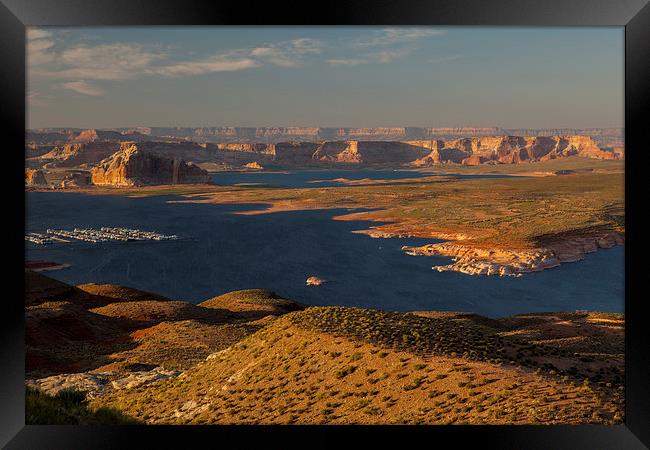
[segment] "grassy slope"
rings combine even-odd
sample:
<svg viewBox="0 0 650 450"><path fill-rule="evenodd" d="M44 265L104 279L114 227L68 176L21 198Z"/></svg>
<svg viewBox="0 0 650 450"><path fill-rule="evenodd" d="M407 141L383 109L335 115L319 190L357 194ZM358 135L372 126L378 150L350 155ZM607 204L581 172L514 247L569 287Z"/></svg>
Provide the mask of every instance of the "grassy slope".
<svg viewBox="0 0 650 450"><path fill-rule="evenodd" d="M89 409L85 396L82 392L71 390L63 390L55 396L51 396L29 387L26 389L25 404L25 424L31 425L128 425L141 423L136 420L110 408L101 408Z"/></svg>
<svg viewBox="0 0 650 450"><path fill-rule="evenodd" d="M337 307L312 307L302 311L303 306L263 290L236 291L210 299L197 306L167 299L145 300L155 295L121 287L81 287L88 297L80 297L79 290L39 275L28 292L31 302L26 311L28 353L31 357L31 375L89 370L131 372L130 366L159 366L187 371L180 377L138 388L110 393L89 402L49 397L29 391L28 408L32 423L87 423L120 421L121 414L151 423L612 423L622 419L623 347L623 315L596 313L556 313L523 315L500 319L489 319L469 314L432 312L400 313ZM73 365L56 371L52 361ZM106 307L94 305L111 300ZM70 295L75 302L63 301Z"/></svg>
<svg viewBox="0 0 650 450"><path fill-rule="evenodd" d="M443 315L432 317L349 308L315 307L281 317L260 331L192 368L179 378L95 399L92 407L111 407L150 423L586 423L619 422L622 417L621 374L622 360L618 354L583 355L569 351L557 342L540 345L508 335L511 324L463 315ZM539 317L510 318L530 332L546 320ZM567 315L554 321L565 324L573 320L592 321L599 317ZM587 384L583 378L588 372L591 376Z"/></svg>

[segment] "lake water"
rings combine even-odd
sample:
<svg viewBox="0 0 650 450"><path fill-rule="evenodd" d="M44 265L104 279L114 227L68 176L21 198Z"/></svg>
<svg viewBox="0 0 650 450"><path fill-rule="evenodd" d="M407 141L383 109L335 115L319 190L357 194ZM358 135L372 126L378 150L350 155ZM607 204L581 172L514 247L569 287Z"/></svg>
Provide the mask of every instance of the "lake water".
<svg viewBox="0 0 650 450"><path fill-rule="evenodd" d="M425 176L444 176L449 174L424 171L402 170L369 170L309 170L274 172L217 172L211 174L214 183L221 185L256 184L281 187L294 188L340 187L346 185L333 180L341 178L351 180L393 180L417 178ZM493 174L479 174L475 175L459 174L453 174L454 177L465 178L497 178L512 177L511 175Z"/></svg>
<svg viewBox="0 0 650 450"><path fill-rule="evenodd" d="M217 205L168 202L179 197L130 198L115 196L97 196L63 192L41 193L26 193L27 210L26 232L42 232L49 228L119 226L179 235L183 240L160 242L99 243L95 244L78 242L42 246L26 243L26 259L48 260L70 264L69 268L44 273L71 284L91 282L121 284L196 303L231 290L255 288L271 289L281 295L310 305L341 305L404 311L415 310L470 311L493 317L536 311L573 311L577 309L622 312L624 304L624 247L617 247L588 254L585 260L517 278L481 277L449 272L440 273L431 269L433 265L449 264L449 258L408 256L399 250L402 245L423 245L432 239L375 239L350 231L368 228L371 223L330 220L346 210L295 211L256 215L237 215L232 212L256 208L252 205ZM370 178L369 172L340 174L320 171L316 179L353 178ZM315 174L300 173L293 179L284 174L283 185L303 183ZM306 286L305 281L311 275L330 281L319 287ZM263 175L237 174L242 177Z"/></svg>

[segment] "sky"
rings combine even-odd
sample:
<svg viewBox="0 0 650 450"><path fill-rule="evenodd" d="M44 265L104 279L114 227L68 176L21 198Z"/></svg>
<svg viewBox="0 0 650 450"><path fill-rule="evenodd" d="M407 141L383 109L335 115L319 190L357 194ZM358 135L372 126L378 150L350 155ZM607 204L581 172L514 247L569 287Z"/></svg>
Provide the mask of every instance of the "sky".
<svg viewBox="0 0 650 450"><path fill-rule="evenodd" d="M63 127L94 128L149 126L301 126L346 127L430 126L434 127L497 126L508 128L564 128L623 127L624 83L624 31L623 27L565 28L535 27L271 27L197 26L153 27L55 27L27 28L27 128Z"/></svg>

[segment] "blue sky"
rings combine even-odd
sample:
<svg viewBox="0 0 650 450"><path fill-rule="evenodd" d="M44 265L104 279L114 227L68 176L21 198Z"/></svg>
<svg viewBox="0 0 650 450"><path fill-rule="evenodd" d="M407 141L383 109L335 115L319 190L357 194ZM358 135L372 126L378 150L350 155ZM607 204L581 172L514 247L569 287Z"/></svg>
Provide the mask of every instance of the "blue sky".
<svg viewBox="0 0 650 450"><path fill-rule="evenodd" d="M344 127L403 126L499 126L507 128L548 128L623 127L624 40L623 27L575 28L454 27L116 27L70 28L46 27L27 29L27 73L28 127L230 126L309 126Z"/></svg>

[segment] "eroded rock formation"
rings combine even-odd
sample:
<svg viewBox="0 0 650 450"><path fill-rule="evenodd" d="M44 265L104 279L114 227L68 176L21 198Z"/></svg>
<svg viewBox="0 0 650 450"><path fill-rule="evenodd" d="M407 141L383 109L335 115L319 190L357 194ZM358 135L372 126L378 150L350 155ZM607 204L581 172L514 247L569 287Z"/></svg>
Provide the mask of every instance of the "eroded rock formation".
<svg viewBox="0 0 650 450"><path fill-rule="evenodd" d="M93 184L124 186L136 184L165 184L205 182L207 175L191 164L203 164L211 170L232 170L275 167L286 168L333 167L426 167L450 164L476 165L485 164L515 164L550 160L573 156L611 160L624 158L624 148L601 148L591 137L578 135L565 136L492 136L451 139L391 140L329 140L314 142L249 143L245 142L214 143L146 141L142 142L126 141L121 142L94 140L84 143L72 143L55 146L45 154L29 160L30 167L49 169L92 169ZM126 166L122 167L130 147L137 150L135 160L129 163L132 172L126 173ZM77 179L72 185L81 185Z"/></svg>
<svg viewBox="0 0 650 450"><path fill-rule="evenodd" d="M468 138L446 141L439 140L422 143L423 147L432 149L429 154L412 162L412 166L419 167L450 163L458 163L472 165L487 163L515 164L525 162L543 161L571 156L578 156L599 159L619 159L621 154L609 149L601 149L590 136L548 136L532 137L510 136L498 136L475 138Z"/></svg>
<svg viewBox="0 0 650 450"><path fill-rule="evenodd" d="M101 142L95 142L68 144L57 146L47 153L38 157L45 162L48 168L61 167L68 167L91 166L97 164L120 149L120 142Z"/></svg>
<svg viewBox="0 0 650 450"><path fill-rule="evenodd" d="M91 171L91 177L92 183L97 185L128 186L166 184L206 183L211 180L208 172L193 164L185 162L179 158L166 158L153 152L141 149L134 143L124 143L118 152L103 161Z"/></svg>
<svg viewBox="0 0 650 450"><path fill-rule="evenodd" d="M37 169L25 169L25 186L47 186L47 182L44 175L44 171Z"/></svg>
<svg viewBox="0 0 650 450"><path fill-rule="evenodd" d="M436 266L432 269L442 272L451 271L475 275L520 276L525 273L536 272L555 267L563 263L579 261L583 259L585 254L595 251L600 248L610 248L614 246L624 244L624 237L619 233L611 231L600 233L588 233L584 235L561 240L554 240L546 245L531 249L516 249L482 248L454 242L446 242L435 244L429 244L419 247L405 246L401 249L410 255L416 256L420 255L429 256L433 255L450 257L454 260L452 264Z"/></svg>

